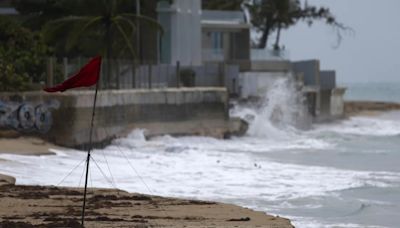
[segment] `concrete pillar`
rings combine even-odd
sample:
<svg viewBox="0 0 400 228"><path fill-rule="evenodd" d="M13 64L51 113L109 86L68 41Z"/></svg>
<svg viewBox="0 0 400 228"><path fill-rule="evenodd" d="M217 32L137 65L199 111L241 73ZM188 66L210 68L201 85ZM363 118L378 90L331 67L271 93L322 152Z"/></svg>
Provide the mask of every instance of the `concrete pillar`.
<svg viewBox="0 0 400 228"><path fill-rule="evenodd" d="M167 30L162 39L162 47L163 49L161 55L164 62L166 63L175 64L178 60L183 66L194 65L201 65L201 0L175 0L172 5L166 6L164 2L159 4L157 11L159 15L159 20L163 27Z"/></svg>
<svg viewBox="0 0 400 228"><path fill-rule="evenodd" d="M332 90L331 103L331 115L334 117L342 117L345 115L344 110L344 96L346 89L344 88L336 88Z"/></svg>

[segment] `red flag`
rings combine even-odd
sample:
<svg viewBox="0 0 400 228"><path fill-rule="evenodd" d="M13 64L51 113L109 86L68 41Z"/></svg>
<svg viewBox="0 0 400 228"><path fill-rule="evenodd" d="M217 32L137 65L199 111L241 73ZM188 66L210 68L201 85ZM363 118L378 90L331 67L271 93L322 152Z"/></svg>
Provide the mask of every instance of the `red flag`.
<svg viewBox="0 0 400 228"><path fill-rule="evenodd" d="M100 71L101 67L101 56L97 56L92 59L85 66L81 68L79 72L60 84L57 85L53 87L48 88L44 88L44 91L49 92L56 92L60 91L62 92L69 89L79 87L88 87L93 85L96 84L99 78Z"/></svg>

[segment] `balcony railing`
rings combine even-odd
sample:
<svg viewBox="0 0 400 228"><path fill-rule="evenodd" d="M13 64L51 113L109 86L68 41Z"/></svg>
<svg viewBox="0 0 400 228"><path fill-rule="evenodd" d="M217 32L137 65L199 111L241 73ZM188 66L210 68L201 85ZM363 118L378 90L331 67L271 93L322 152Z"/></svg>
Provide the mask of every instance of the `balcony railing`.
<svg viewBox="0 0 400 228"><path fill-rule="evenodd" d="M289 52L285 50L280 50L262 49L251 49L251 60L256 60L254 61L261 60L288 60L289 58Z"/></svg>
<svg viewBox="0 0 400 228"><path fill-rule="evenodd" d="M224 53L223 49L203 49L202 52L202 60L207 62L208 61L216 62L217 61L224 61L225 59Z"/></svg>

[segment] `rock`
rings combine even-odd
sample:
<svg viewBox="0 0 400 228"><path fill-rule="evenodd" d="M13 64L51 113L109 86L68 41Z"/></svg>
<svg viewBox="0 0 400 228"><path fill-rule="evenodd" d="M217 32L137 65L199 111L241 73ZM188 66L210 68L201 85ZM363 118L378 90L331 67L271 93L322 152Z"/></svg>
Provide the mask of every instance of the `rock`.
<svg viewBox="0 0 400 228"><path fill-rule="evenodd" d="M238 118L234 117L236 118L231 118L229 121L229 129L228 138L231 136L241 136L245 135L248 129L248 123L244 120L240 118Z"/></svg>
<svg viewBox="0 0 400 228"><path fill-rule="evenodd" d="M9 184L14 185L16 181L16 179L14 177L0 174L0 186L7 185L11 185Z"/></svg>

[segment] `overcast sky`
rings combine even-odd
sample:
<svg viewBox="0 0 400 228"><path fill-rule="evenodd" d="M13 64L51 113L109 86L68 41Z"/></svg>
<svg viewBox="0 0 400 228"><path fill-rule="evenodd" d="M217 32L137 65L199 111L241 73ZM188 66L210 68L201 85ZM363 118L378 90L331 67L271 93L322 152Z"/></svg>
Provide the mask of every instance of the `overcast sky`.
<svg viewBox="0 0 400 228"><path fill-rule="evenodd" d="M290 53L291 60L310 59L321 59L321 69L333 69L337 71L338 83L372 81L400 82L400 0L308 0L309 4L321 5L329 7L338 20L353 28L354 34L345 35L339 48L335 49L333 47L336 42L336 36L332 28L322 23L317 23L310 27L302 23L282 33L282 43Z"/></svg>

